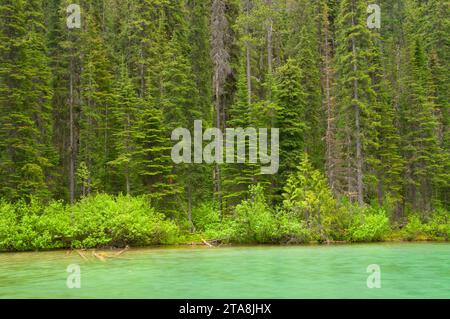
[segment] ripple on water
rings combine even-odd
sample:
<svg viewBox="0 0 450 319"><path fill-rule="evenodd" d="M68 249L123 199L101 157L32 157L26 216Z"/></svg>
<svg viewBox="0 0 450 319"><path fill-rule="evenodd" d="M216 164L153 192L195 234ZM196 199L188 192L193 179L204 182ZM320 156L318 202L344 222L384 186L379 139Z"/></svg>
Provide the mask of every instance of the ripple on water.
<svg viewBox="0 0 450 319"><path fill-rule="evenodd" d="M231 247L211 249L197 248L146 249L132 250L120 257L102 262L89 255L89 261L85 261L75 253L69 255L65 252L55 252L0 254L0 298L450 298L450 244L425 243L411 244L396 244L347 245L335 246L253 247ZM67 275L67 266L75 263L81 266L81 289L68 289L66 285ZM366 268L374 263L381 267L382 289L368 289Z"/></svg>

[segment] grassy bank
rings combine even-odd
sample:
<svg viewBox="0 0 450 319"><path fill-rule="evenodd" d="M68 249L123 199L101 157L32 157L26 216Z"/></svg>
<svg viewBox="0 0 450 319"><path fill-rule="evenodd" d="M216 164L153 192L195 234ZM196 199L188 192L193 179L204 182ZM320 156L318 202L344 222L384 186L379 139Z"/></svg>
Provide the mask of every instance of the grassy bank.
<svg viewBox="0 0 450 319"><path fill-rule="evenodd" d="M429 219L425 219L417 214L410 214L403 223L392 223L385 208L366 207L361 208L348 204L341 204L334 214L305 218L288 210L285 206L273 210L266 202L261 187L253 187L249 200L243 202L221 220L218 209L213 203L204 203L193 210L192 226L183 219L169 219L162 213L151 207L150 202L146 197L113 196L101 194L83 199L73 206L56 201L45 204L35 201L12 203L0 202L0 251L17 251L80 248L90 248L163 245L201 243L205 240L219 243L240 244L303 244L315 242L368 242L398 240L435 240L444 241L450 239L450 221L448 212L444 210L434 212Z"/></svg>

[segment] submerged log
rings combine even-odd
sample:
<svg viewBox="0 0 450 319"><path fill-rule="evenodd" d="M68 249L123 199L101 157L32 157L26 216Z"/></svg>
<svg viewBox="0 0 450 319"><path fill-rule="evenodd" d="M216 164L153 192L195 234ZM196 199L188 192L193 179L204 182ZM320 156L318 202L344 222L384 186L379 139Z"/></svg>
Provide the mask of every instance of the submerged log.
<svg viewBox="0 0 450 319"><path fill-rule="evenodd" d="M80 257L81 257L86 261L88 261L88 259L80 250L76 250L76 251Z"/></svg>
<svg viewBox="0 0 450 319"><path fill-rule="evenodd" d="M114 256L119 256L123 254L124 253L129 250L129 246L127 245L124 249L115 254Z"/></svg>
<svg viewBox="0 0 450 319"><path fill-rule="evenodd" d="M104 262L108 256L106 254L102 253L98 253L98 255L94 250L92 254L92 255L98 259Z"/></svg>
<svg viewBox="0 0 450 319"><path fill-rule="evenodd" d="M124 253L130 249L131 248L127 245L125 248L115 253L111 254L109 254L105 252L96 252L96 250L95 249L91 251L91 255L97 259L103 261L103 262L107 260L109 258L121 258ZM70 255L74 250L84 261L89 261L89 259L83 251L87 251L85 250L81 250L76 249L72 250L68 250L65 255Z"/></svg>

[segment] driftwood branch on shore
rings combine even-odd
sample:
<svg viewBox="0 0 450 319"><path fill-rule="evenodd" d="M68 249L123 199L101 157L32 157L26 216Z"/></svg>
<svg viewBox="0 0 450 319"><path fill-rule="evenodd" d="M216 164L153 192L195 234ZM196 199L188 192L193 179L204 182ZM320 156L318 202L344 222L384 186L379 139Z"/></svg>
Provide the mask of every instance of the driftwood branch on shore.
<svg viewBox="0 0 450 319"><path fill-rule="evenodd" d="M202 242L207 246L211 248L212 248L216 247L214 246L208 242L204 239L202 239Z"/></svg>

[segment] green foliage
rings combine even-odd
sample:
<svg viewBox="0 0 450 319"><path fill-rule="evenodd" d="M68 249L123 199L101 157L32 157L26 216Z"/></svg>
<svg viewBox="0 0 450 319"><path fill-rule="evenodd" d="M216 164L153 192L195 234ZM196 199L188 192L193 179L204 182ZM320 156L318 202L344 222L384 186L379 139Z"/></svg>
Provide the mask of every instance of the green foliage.
<svg viewBox="0 0 450 319"><path fill-rule="evenodd" d="M353 242L375 242L384 240L390 231L389 220L384 210L377 210L369 208L365 208L367 209L362 209L354 216L350 227L348 230L347 239Z"/></svg>
<svg viewBox="0 0 450 319"><path fill-rule="evenodd" d="M439 209L432 214L432 216L426 223L422 221L421 217L416 214L409 215L408 222L402 231L403 238L410 241L417 240L449 240L450 236L450 216L449 212L443 209Z"/></svg>
<svg viewBox="0 0 450 319"><path fill-rule="evenodd" d="M213 220L211 224L204 226L206 235L210 238L221 240L225 242L238 243L257 243L264 244L274 242L276 235L276 231L277 223L275 218L266 201L263 189L261 185L258 185L249 187L249 199L243 201L235 207L234 216L226 216L224 220L219 224L217 220L217 212L211 209L207 215L209 220Z"/></svg>
<svg viewBox="0 0 450 319"><path fill-rule="evenodd" d="M439 209L435 211L431 218L428 222L424 227L425 232L430 239L437 240L450 240L450 214L448 210L443 209Z"/></svg>
<svg viewBox="0 0 450 319"><path fill-rule="evenodd" d="M145 197L137 197L119 196L115 198L108 195L97 195L97 196L84 199L71 208L74 224L73 232L74 246L87 247L93 247L105 245L109 245L122 247L126 245L142 246L145 245L153 245L163 243L169 243L174 240L177 231L176 226L172 223L164 220L164 216L153 209Z"/></svg>
<svg viewBox="0 0 450 319"><path fill-rule="evenodd" d="M224 179L223 183L224 191L224 200L227 206L234 207L247 197L249 188L259 176L257 176L258 167L254 164L249 163L246 160L245 163L235 163L224 165ZM233 105L231 105L230 112L230 118L228 121L228 127L241 128L255 127L255 124L252 118L252 106L249 102L247 86L246 72L243 64L239 69L236 97ZM235 154L237 153L237 147L245 147L248 151L250 144L247 138L242 145L235 145ZM235 162L242 160L235 155Z"/></svg>
<svg viewBox="0 0 450 319"><path fill-rule="evenodd" d="M205 232L208 238L221 240L225 242L238 243L252 243L265 244L288 243L305 243L311 241L311 235L304 222L297 219L283 211L274 212L269 206L265 197L263 187L260 184L249 187L249 199L243 201L235 207L235 211L233 216L228 216L220 224L218 220L218 213L214 210L210 210L203 216L208 216L208 219L212 221L209 225L205 226Z"/></svg>
<svg viewBox="0 0 450 319"><path fill-rule="evenodd" d="M52 95L50 84L51 76L45 38L46 29L44 24L45 20L42 9L43 1L11 1L7 0L0 3L0 68L0 196L13 200L34 196L43 199L49 198L50 192L49 177L52 177L51 170L57 158L51 142L53 133L52 128L52 108L50 103Z"/></svg>
<svg viewBox="0 0 450 319"><path fill-rule="evenodd" d="M261 185L259 185L250 187L250 198L237 206L235 210L235 215L236 232L234 240L238 242L247 242L270 243L275 236L276 228L275 219L266 201L263 189Z"/></svg>
<svg viewBox="0 0 450 319"><path fill-rule="evenodd" d="M186 231L186 240L206 238L238 243L301 243L311 241L370 241L388 238L389 224L396 232L389 238L449 240L450 131L449 126L449 33L448 4L439 0L379 0L383 17L380 31L367 28L367 1L361 0L245 0L156 0L81 0L82 28L69 30L66 25L66 9L72 0L1 0L0 5L0 193L0 249L14 250L50 248L144 245L180 241ZM259 163L227 163L214 170L214 165L175 165L170 158L170 132L178 126L193 130L193 120L203 120L205 129L220 121L220 128L280 128L280 173L274 176L262 176ZM76 204L70 207L59 201L73 199ZM123 193L137 197L112 196Z"/></svg>
<svg viewBox="0 0 450 319"><path fill-rule="evenodd" d="M424 234L424 226L419 216L417 215L412 215L408 218L408 222L407 224L403 230L404 238L408 240L416 240L420 238L420 236Z"/></svg>
<svg viewBox="0 0 450 319"><path fill-rule="evenodd" d="M213 202L205 202L200 205L194 208L192 215L192 221L196 231L207 231L208 229L212 229L217 228L220 224L220 214L217 203Z"/></svg>
<svg viewBox="0 0 450 319"><path fill-rule="evenodd" d="M280 243L293 244L298 244L307 243L313 240L313 235L310 230L307 226L305 222L294 218L289 214L281 210L275 217L278 225L277 238Z"/></svg>
<svg viewBox="0 0 450 319"><path fill-rule="evenodd" d="M293 173L298 164L301 159L302 152L304 148L304 134L307 129L307 125L304 116L306 107L305 94L302 85L302 72L295 60L289 59L285 64L277 69L276 78L276 99L280 109L278 113L277 124L281 129L280 133L285 137L280 142L280 173L284 181L288 178L289 174Z"/></svg>
<svg viewBox="0 0 450 319"><path fill-rule="evenodd" d="M113 134L115 150L115 158L107 164L116 170L117 178L123 186L119 189L127 194L131 194L135 187L136 178L136 168L137 164L134 160L134 156L136 152L136 125L134 125L138 112L138 106L139 100L137 96L128 73L127 65L122 60L120 77L117 83L114 107L112 108L112 112L114 123L114 127Z"/></svg>
<svg viewBox="0 0 450 319"><path fill-rule="evenodd" d="M65 248L67 244L63 242L64 237L68 236L70 232L70 220L65 211L65 206L60 202L53 202L44 206L37 200L33 199L28 203L21 201L14 205L2 201L0 204L0 225L0 250L26 250L49 249Z"/></svg>
<svg viewBox="0 0 450 319"><path fill-rule="evenodd" d="M34 199L28 204L22 201L14 205L4 202L0 202L0 250L24 250L70 248L91 248L107 246L123 247L127 245L139 246L163 244L170 244L176 242L178 235L178 229L174 223L166 220L163 214L157 212L150 206L147 198L122 196L114 197L107 195L98 195L91 197L86 197L73 206L66 206L60 202L53 202L44 206Z"/></svg>
<svg viewBox="0 0 450 319"><path fill-rule="evenodd" d="M337 203L331 191L328 186L325 178L321 172L313 168L306 153L296 172L290 176L284 188L284 196L283 206L290 215L298 220L303 220L308 227L316 234L319 240L325 240L329 236L334 224L338 215L338 208Z"/></svg>

